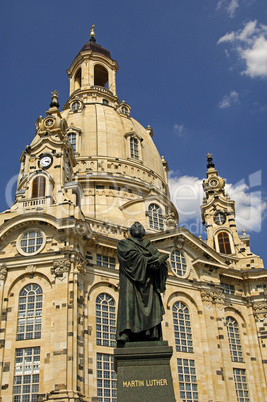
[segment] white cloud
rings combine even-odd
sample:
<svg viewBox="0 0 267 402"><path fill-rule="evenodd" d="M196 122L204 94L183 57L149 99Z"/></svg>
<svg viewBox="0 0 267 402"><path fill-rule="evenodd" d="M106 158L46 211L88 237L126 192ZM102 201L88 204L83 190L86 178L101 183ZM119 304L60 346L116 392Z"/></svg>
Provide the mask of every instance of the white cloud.
<svg viewBox="0 0 267 402"><path fill-rule="evenodd" d="M239 98L239 94L235 91L231 91L229 95L224 96L222 100L219 103L218 107L222 109L228 108L232 106L233 104L238 102Z"/></svg>
<svg viewBox="0 0 267 402"><path fill-rule="evenodd" d="M224 8L230 17L233 18L236 10L239 6L239 0L220 0L217 4L217 9Z"/></svg>
<svg viewBox="0 0 267 402"><path fill-rule="evenodd" d="M249 76L252 78L258 77L263 78L267 78L267 25L259 24L256 19L247 23L243 29L238 31L234 32L227 33L218 40L217 44L226 43L230 43L232 47L232 50L236 51L240 59L245 62L246 68L241 73Z"/></svg>
<svg viewBox="0 0 267 402"><path fill-rule="evenodd" d="M235 39L235 33L233 32L229 33L226 34L218 40L217 44L219 44L225 42L233 42Z"/></svg>
<svg viewBox="0 0 267 402"><path fill-rule="evenodd" d="M179 215L179 219L180 225L192 220L201 220L200 206L202 202L204 193L202 187L202 181L196 177L186 176L172 177L172 172L170 172L169 185L170 189L171 199L178 211Z"/></svg>
<svg viewBox="0 0 267 402"><path fill-rule="evenodd" d="M234 186L231 184L226 184L226 191L229 195L231 199L235 200L236 216L236 220L237 228L240 232L243 229L250 231L260 232L261 228L262 221L266 218L267 207L267 203L263 199L261 190L253 191L246 183L241 183Z"/></svg>
<svg viewBox="0 0 267 402"><path fill-rule="evenodd" d="M263 77L267 77L267 39L261 36L253 44L252 48L244 50L242 53L242 58L246 60L247 68L243 73L249 75L253 78L258 76Z"/></svg>
<svg viewBox="0 0 267 402"><path fill-rule="evenodd" d="M174 134L179 136L180 137L184 136L186 132L186 130L183 124L179 124L175 123L173 127L173 132Z"/></svg>
<svg viewBox="0 0 267 402"><path fill-rule="evenodd" d="M239 232L243 229L259 232L261 228L262 221L267 217L267 203L263 198L261 191L258 189L261 184L261 172L256 172L249 176L249 185L243 180L235 185L227 183L225 188L231 199L235 201L236 219L237 229ZM204 193L202 187L202 179L190 176L183 176L177 177L173 176L173 172L170 172L169 183L171 198L179 213L179 225L188 227L196 235L200 234L202 230L202 223L200 207L202 205Z"/></svg>

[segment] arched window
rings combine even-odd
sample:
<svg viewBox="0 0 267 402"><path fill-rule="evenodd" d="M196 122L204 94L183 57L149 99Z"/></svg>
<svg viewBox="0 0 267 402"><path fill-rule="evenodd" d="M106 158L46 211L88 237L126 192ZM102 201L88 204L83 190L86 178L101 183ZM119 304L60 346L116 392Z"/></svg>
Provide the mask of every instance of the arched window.
<svg viewBox="0 0 267 402"><path fill-rule="evenodd" d="M220 232L218 235L219 252L225 254L232 254L231 249L229 236L227 232Z"/></svg>
<svg viewBox="0 0 267 402"><path fill-rule="evenodd" d="M227 317L226 318L226 322L228 337L229 344L231 357L231 360L235 362L243 362L243 360L241 344L239 333L238 323L237 322L233 317L229 316Z"/></svg>
<svg viewBox="0 0 267 402"><path fill-rule="evenodd" d="M171 253L171 255L170 260L172 268L174 272L177 276L184 276L186 272L187 267L185 258L183 253L177 250L176 250Z"/></svg>
<svg viewBox="0 0 267 402"><path fill-rule="evenodd" d="M33 339L42 337L41 336L42 306L42 300L43 294L42 289L39 285L35 284L30 284L25 286L20 293L19 300L18 322L17 329L17 340Z"/></svg>
<svg viewBox="0 0 267 402"><path fill-rule="evenodd" d="M72 132L68 134L68 140L71 145L72 145L73 151L75 154L76 150L76 134Z"/></svg>
<svg viewBox="0 0 267 402"><path fill-rule="evenodd" d="M189 311L186 305L181 302L175 302L172 309L173 313L173 317L174 329L175 337L176 351L182 352L193 353L193 345L191 327Z"/></svg>
<svg viewBox="0 0 267 402"><path fill-rule="evenodd" d="M81 87L81 69L79 69L76 74L74 80L74 90L80 89Z"/></svg>
<svg viewBox="0 0 267 402"><path fill-rule="evenodd" d="M156 204L150 204L149 207L148 215L149 217L149 224L150 228L158 230L164 230L163 221L162 209Z"/></svg>
<svg viewBox="0 0 267 402"><path fill-rule="evenodd" d="M134 159L139 159L139 154L138 139L132 136L131 138L130 136L130 157Z"/></svg>
<svg viewBox="0 0 267 402"><path fill-rule="evenodd" d="M43 197L45 196L46 182L45 177L43 176L38 176L33 180L32 187L32 198L38 198Z"/></svg>
<svg viewBox="0 0 267 402"><path fill-rule="evenodd" d="M102 293L97 296L96 301L96 341L97 345L108 346L115 347L115 334L116 330L115 325L115 304L114 299L105 293Z"/></svg>
<svg viewBox="0 0 267 402"><path fill-rule="evenodd" d="M94 85L98 86L107 87L108 87L108 73L107 69L103 66L99 64L96 64L94 68Z"/></svg>

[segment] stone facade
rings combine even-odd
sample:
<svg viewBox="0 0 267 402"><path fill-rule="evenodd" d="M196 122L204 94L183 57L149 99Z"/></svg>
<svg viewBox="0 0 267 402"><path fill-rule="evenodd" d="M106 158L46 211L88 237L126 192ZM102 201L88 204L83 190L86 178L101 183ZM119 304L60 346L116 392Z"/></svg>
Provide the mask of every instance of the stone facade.
<svg viewBox="0 0 267 402"><path fill-rule="evenodd" d="M146 229L147 235L159 250L169 254L169 276L163 300L166 312L163 323L164 338L174 349L171 365L176 400L223 401L267 401L266 377L267 373L267 277L261 258L251 252L247 233L240 235L236 232L234 203L224 192L224 180L220 178L209 154L207 177L204 183L205 197L202 208L203 221L207 228L207 241L201 240L185 229L178 227L178 213L170 200L167 177L168 164L159 154L153 142L153 131L151 127L144 128L131 117L131 107L116 96L116 74L118 67L108 51L97 44L92 36L74 60L68 72L70 83L70 97L60 113L57 92L53 93L49 110L36 120L36 134L31 145L23 151L15 201L10 209L0 214L0 309L1 313L0 340L0 374L1 380L0 399L4 402L29 400L48 401L116 401L116 380L112 366L116 309L118 298L118 265L116 253L117 242L127 235L127 229L134 221L140 221ZM155 384L165 384L158 378Z"/></svg>

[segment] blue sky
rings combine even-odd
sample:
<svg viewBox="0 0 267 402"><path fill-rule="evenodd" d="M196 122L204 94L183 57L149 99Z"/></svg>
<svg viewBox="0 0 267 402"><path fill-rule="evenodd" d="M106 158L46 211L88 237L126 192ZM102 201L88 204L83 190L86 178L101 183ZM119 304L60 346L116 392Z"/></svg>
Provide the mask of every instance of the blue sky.
<svg viewBox="0 0 267 402"><path fill-rule="evenodd" d="M117 90L119 98L130 104L132 116L145 126L151 125L154 132L154 140L160 152L170 164L172 197L180 213L180 224L186 226L196 235L202 234L205 239L199 214L199 205L202 200L201 183L206 173L206 153L212 153L218 173L227 180L227 192L236 200L238 229L246 228L251 237L252 251L262 256L267 261L266 239L267 229L267 176L266 155L267 105L267 11L266 0L168 0L164 2L156 0L128 1L48 0L44 2L28 0L23 1L11 1L1 4L0 28L1 40L1 57L0 72L1 76L0 119L1 147L0 152L1 184L0 210L6 210L10 201L10 188L14 193L15 177L19 170L19 158L22 151L31 141L35 132L34 123L39 115L44 115L50 102L51 91L58 89L62 108L68 97L68 79L66 70L89 37L91 24L95 24L96 39L99 44L110 50L112 57L118 61Z"/></svg>

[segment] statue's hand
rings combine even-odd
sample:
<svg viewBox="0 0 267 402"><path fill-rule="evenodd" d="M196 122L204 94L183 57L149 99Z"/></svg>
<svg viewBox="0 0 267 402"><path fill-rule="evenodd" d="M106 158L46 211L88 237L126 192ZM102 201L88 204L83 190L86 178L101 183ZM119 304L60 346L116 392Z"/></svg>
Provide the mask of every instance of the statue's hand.
<svg viewBox="0 0 267 402"><path fill-rule="evenodd" d="M170 256L166 254L162 254L159 258L158 260L160 265L164 263L169 257Z"/></svg>

